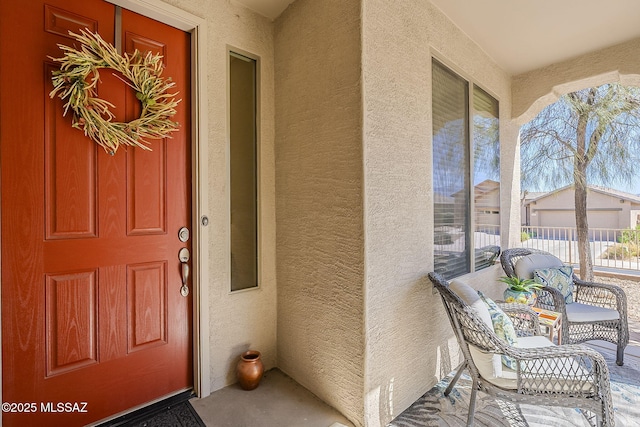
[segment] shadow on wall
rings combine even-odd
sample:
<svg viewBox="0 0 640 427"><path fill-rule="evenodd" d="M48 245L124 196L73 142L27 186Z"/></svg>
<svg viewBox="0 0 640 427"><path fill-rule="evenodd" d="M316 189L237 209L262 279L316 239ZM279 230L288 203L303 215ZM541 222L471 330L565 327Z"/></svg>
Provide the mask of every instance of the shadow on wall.
<svg viewBox="0 0 640 427"><path fill-rule="evenodd" d="M384 342L388 365L381 368L379 384L370 384L369 389L365 396L366 425L385 426L435 385L439 381L455 369L462 360L462 356L438 294L433 294L431 282L425 276L411 282L395 286L393 296L388 295L388 300L396 299L397 303L391 305L392 314L386 318L394 320L385 323L379 332L389 337Z"/></svg>
<svg viewBox="0 0 640 427"><path fill-rule="evenodd" d="M251 347L250 343L242 343L244 344L239 344L233 347L229 358L227 361L227 367L226 384L230 385L237 381L236 374L236 368L238 363L241 359L241 354L249 350L260 350Z"/></svg>
<svg viewBox="0 0 640 427"><path fill-rule="evenodd" d="M437 383L443 378L450 374L462 361L463 357L453 337L444 344L434 347L436 356L431 358L436 361L429 372L434 372L430 379L425 378L424 385L421 395L416 395L412 401L406 402L400 407L396 407L394 397L394 386L396 386L396 381L395 377L391 378L384 387L379 386L369 392L365 398L365 412L369 418L366 425L379 426L386 425L398 416L412 404L426 393ZM429 358L425 357L425 364ZM453 350L449 347L453 346Z"/></svg>
<svg viewBox="0 0 640 427"><path fill-rule="evenodd" d="M365 413L368 418L366 425L379 426L386 425L389 417L389 409L393 407L393 388L395 380L393 377L384 387L379 386L368 392L365 398ZM378 414L377 418L373 418Z"/></svg>

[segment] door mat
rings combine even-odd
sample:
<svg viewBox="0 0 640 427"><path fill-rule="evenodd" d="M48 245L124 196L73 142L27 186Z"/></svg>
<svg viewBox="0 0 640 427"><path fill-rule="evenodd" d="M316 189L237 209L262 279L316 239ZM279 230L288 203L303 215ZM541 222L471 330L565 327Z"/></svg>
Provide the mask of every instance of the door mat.
<svg viewBox="0 0 640 427"><path fill-rule="evenodd" d="M95 427L206 427L204 423L188 400L195 395L191 391L187 391L138 410L101 424Z"/></svg>

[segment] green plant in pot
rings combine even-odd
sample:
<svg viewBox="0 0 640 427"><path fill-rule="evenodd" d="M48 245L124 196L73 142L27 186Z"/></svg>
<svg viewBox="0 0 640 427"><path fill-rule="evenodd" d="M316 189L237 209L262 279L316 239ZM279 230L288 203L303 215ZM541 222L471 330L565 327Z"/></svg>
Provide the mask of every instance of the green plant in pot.
<svg viewBox="0 0 640 427"><path fill-rule="evenodd" d="M532 279L524 279L516 277L510 277L504 276L499 279L500 281L508 285L508 286L503 295L505 302L509 303L513 303L513 302L526 304L530 306L534 305L537 299L536 290L542 289L545 286L536 282Z"/></svg>

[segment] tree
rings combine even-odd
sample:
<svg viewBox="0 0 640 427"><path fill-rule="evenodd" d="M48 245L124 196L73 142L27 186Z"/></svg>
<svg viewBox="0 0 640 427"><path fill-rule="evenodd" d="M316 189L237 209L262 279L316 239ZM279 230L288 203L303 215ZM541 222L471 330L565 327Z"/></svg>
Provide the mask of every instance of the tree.
<svg viewBox="0 0 640 427"><path fill-rule="evenodd" d="M640 88L623 86L618 84L607 84L596 88L589 88L563 95L557 102L547 107L535 118L521 129L521 147L522 183L524 188L556 188L566 185L573 185L575 190L575 211L580 263L580 276L587 281L593 280L593 266L589 245L589 231L587 217L587 185L595 183L606 185L632 181L639 158L640 138Z"/></svg>

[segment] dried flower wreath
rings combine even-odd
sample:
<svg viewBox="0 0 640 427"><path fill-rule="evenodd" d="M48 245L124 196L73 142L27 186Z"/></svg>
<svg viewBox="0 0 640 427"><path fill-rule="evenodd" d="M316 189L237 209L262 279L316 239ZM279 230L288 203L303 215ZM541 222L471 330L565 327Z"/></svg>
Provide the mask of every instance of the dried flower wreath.
<svg viewBox="0 0 640 427"><path fill-rule="evenodd" d="M63 58L50 58L61 63L60 69L53 72L52 80L54 88L49 94L53 98L57 95L64 100L64 116L70 108L73 112L73 127L81 130L113 156L120 145L139 147L149 151L149 143L142 138L165 138L178 129L179 124L170 120L176 113L175 107L182 100L175 100L176 93L166 93L176 85L170 78L164 79L161 76L163 69L162 56L149 53L144 55L137 50L131 55L127 54L120 55L113 45L106 42L97 34L82 30L80 34L70 33L82 45L81 50L59 44L60 49L65 52ZM136 91L136 96L142 107L140 117L129 122L114 122L115 115L108 108L116 108L108 101L98 98L96 88L100 78L99 72L101 68L113 69L121 73L127 81L122 80Z"/></svg>

